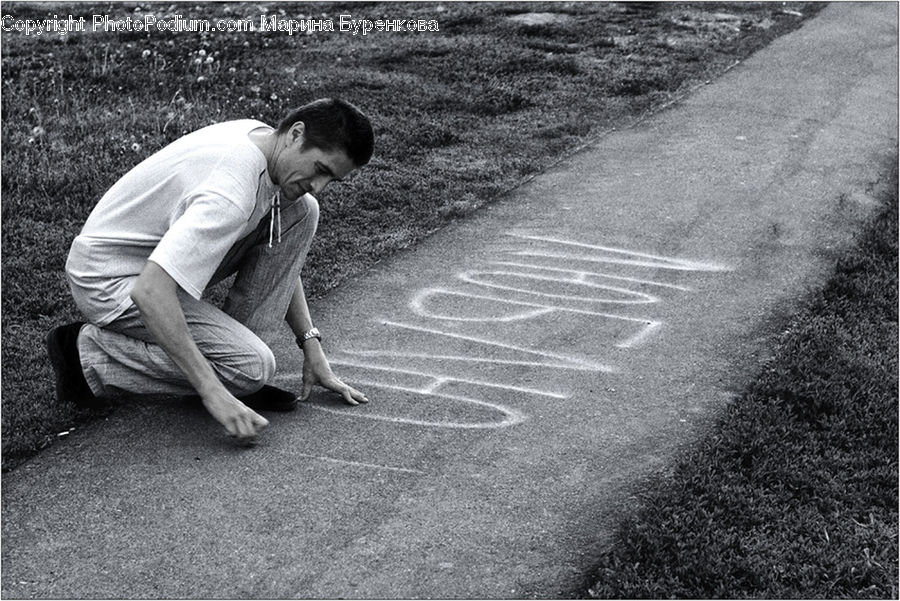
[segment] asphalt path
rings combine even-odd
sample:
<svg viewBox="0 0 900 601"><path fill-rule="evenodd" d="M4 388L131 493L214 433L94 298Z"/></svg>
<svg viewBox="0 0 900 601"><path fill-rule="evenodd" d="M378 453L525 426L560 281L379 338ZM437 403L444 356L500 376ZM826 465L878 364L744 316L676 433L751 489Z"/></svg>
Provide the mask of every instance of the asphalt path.
<svg viewBox="0 0 900 601"><path fill-rule="evenodd" d="M335 371L370 394L371 404L352 408L323 393L291 414L269 414L271 426L253 450L234 447L200 408L169 400L128 402L107 420L74 432L2 479L2 597L243 598L508 598L569 596L608 540L616 516L634 503L634 484L666 463L759 369L783 320L807 289L816 285L875 203L878 176L897 148L897 3L839 3L668 110L624 131L611 133L493 205L347 283L312 307ZM281 384L299 389L299 364L287 335L277 346Z"/></svg>

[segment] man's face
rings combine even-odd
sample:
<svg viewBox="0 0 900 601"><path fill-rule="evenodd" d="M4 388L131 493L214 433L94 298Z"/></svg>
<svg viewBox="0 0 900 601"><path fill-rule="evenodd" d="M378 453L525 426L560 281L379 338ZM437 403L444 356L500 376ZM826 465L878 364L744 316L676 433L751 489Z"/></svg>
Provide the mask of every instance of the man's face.
<svg viewBox="0 0 900 601"><path fill-rule="evenodd" d="M288 143L276 158L275 173L282 196L286 201L292 201L307 193L318 194L329 183L335 180L340 181L357 168L343 150L325 151L311 146L303 147L303 123L299 123L287 133Z"/></svg>

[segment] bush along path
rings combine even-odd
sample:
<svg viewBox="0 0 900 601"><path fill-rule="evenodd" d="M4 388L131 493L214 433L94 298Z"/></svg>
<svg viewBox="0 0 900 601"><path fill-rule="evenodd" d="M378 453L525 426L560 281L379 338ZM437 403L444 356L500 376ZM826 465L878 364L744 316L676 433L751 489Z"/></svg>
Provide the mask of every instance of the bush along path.
<svg viewBox="0 0 900 601"><path fill-rule="evenodd" d="M731 406L710 433L644 493L640 509L624 521L597 570L589 596L603 598L897 598L898 463L897 296L898 278L897 173L894 165L892 191L856 248L839 261L832 279L809 300L782 337L775 356L756 384Z"/></svg>

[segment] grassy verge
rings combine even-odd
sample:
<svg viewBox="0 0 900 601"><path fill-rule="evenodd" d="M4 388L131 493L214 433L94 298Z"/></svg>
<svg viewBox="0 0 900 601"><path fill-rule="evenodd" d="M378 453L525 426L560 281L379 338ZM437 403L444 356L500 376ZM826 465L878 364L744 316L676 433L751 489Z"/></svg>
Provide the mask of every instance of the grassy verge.
<svg viewBox="0 0 900 601"><path fill-rule="evenodd" d="M730 407L712 432L642 496L642 507L624 521L600 567L590 596L606 598L898 598L898 461L897 346L898 280L897 175L895 167L892 193L855 250L839 261L831 281L808 301L781 339L777 354L755 385Z"/></svg>
<svg viewBox="0 0 900 601"><path fill-rule="evenodd" d="M131 166L182 134L219 120L252 117L274 124L292 106L325 95L338 95L365 108L375 123L377 146L374 162L345 185L336 186L321 197L322 219L304 276L307 290L315 298L399 248L407 247L453 219L462 218L605 129L621 127L723 70L819 11L819 3L635 3L353 3L349 5L272 3L144 4L4 3L2 11L18 20L103 15L119 20L151 13L162 19L258 19L262 13L336 21L343 11L356 17L436 20L441 30L428 33L284 33L101 32L34 36L5 31L2 37L2 409L3 467L7 470L80 420L97 417L56 403L42 339L51 327L78 318L62 275L69 244L101 194Z"/></svg>

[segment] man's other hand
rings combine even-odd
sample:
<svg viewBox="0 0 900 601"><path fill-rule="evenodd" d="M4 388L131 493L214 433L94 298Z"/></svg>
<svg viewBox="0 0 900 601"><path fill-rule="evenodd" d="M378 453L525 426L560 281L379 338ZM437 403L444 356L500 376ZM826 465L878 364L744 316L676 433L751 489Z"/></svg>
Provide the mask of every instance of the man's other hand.
<svg viewBox="0 0 900 601"><path fill-rule="evenodd" d="M223 388L221 391L202 397L203 405L216 420L224 426L229 435L235 437L240 443L250 445L255 444L257 435L270 423L266 419L249 408Z"/></svg>
<svg viewBox="0 0 900 601"><path fill-rule="evenodd" d="M317 385L340 394L349 405L356 405L369 402L366 395L344 383L333 373L328 362L317 341L310 341L304 349L305 355L303 369L303 386L300 401L307 401L313 387Z"/></svg>

